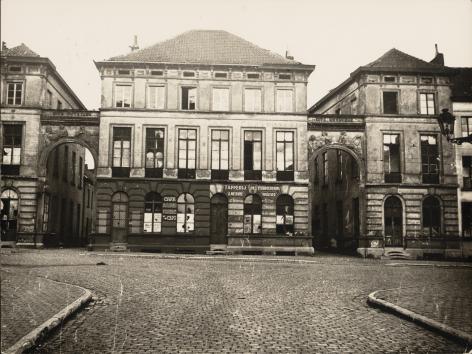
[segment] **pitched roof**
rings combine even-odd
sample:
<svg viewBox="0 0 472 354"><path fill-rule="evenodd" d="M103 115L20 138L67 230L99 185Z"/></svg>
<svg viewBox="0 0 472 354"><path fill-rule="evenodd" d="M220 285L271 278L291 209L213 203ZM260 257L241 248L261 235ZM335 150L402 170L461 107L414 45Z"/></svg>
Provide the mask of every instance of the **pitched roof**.
<svg viewBox="0 0 472 354"><path fill-rule="evenodd" d="M393 69L416 69L420 70L425 69L435 69L443 67L443 66L425 61L405 53L399 50L392 48L376 60L362 67L363 68Z"/></svg>
<svg viewBox="0 0 472 354"><path fill-rule="evenodd" d="M23 43L21 43L21 44L15 47L11 48L7 48L2 50L1 53L2 56L9 56L30 57L41 57Z"/></svg>
<svg viewBox="0 0 472 354"><path fill-rule="evenodd" d="M201 64L245 64L250 65L273 64L300 64L299 62L288 59L280 55L259 47L237 36L225 31L219 30L191 30L170 39L140 50L124 55L112 57L109 61L153 62Z"/></svg>

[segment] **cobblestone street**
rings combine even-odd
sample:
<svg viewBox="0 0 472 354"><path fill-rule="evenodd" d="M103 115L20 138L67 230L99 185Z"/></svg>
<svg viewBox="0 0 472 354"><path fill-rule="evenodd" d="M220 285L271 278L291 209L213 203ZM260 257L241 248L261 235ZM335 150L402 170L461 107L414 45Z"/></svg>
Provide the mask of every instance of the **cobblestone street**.
<svg viewBox="0 0 472 354"><path fill-rule="evenodd" d="M464 353L467 348L417 325L368 306L366 302L367 295L373 291L383 289L430 288L438 291L419 300L431 302L431 308L438 308L443 318L447 307L441 306L445 298L465 299L469 293L472 276L472 268L402 267L386 266L386 261L319 255L309 258L278 258L277 262L260 256L255 262L250 259L206 258L168 259L160 257L131 257L127 255L101 255L80 251L58 250L30 251L23 250L18 253L2 254L2 267L7 272L29 277L38 276L81 286L91 290L97 299L68 321L39 347L33 351L39 353L137 353L145 352L240 353L256 352L279 353ZM470 308L462 307L462 321L471 321ZM307 260L305 263L293 263L293 259ZM470 328L470 323L464 323L464 329ZM2 301L5 286L2 282ZM98 262L107 263L99 267Z"/></svg>

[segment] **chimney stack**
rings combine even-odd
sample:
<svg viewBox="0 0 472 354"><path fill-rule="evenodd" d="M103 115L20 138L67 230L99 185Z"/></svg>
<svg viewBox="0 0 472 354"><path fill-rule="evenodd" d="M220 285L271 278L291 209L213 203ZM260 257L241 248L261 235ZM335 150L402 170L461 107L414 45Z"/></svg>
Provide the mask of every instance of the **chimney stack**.
<svg viewBox="0 0 472 354"><path fill-rule="evenodd" d="M133 45L129 46L132 52L134 52L134 51L139 49L139 47L137 39L137 35L134 35L134 41Z"/></svg>
<svg viewBox="0 0 472 354"><path fill-rule="evenodd" d="M5 41L2 41L1 50L2 51L7 50L8 49Z"/></svg>
<svg viewBox="0 0 472 354"><path fill-rule="evenodd" d="M290 55L289 51L287 50L286 49L286 53L285 55L286 59L293 60L294 60L294 57Z"/></svg>
<svg viewBox="0 0 472 354"><path fill-rule="evenodd" d="M438 51L438 46L439 45L435 44L435 56L430 62L430 63L439 65L440 66L444 66L444 55Z"/></svg>

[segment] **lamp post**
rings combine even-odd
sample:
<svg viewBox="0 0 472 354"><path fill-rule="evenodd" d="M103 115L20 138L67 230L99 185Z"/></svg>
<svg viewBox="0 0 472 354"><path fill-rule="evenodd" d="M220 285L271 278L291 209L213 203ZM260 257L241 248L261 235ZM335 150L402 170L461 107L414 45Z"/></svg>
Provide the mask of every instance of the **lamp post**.
<svg viewBox="0 0 472 354"><path fill-rule="evenodd" d="M451 114L447 108L443 108L441 113L438 117L438 121L442 135L446 137L447 141L455 144L460 145L465 142L466 143L472 143L472 133L468 136L464 137L454 137L454 127L455 117Z"/></svg>

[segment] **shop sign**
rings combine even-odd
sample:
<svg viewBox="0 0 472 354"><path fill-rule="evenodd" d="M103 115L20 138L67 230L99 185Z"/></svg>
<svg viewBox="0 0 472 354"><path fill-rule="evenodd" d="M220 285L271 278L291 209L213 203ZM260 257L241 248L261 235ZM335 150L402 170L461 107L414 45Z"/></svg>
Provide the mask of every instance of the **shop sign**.
<svg viewBox="0 0 472 354"><path fill-rule="evenodd" d="M249 193L256 193L260 194L264 198L275 198L280 192L280 186L268 185L246 184L232 184L228 185L224 185L224 189L228 197L242 197Z"/></svg>

